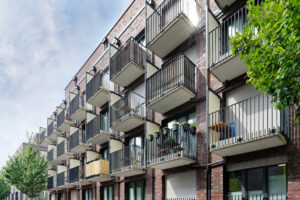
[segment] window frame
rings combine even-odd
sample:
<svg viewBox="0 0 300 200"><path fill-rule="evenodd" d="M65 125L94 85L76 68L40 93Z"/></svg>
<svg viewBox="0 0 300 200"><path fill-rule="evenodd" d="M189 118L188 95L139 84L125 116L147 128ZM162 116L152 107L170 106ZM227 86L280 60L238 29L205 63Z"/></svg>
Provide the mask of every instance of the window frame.
<svg viewBox="0 0 300 200"><path fill-rule="evenodd" d="M100 199L104 199L104 188L107 188L108 193L107 194L107 199L109 200L109 188L112 187L112 200L114 200L114 185L113 184L111 185L105 185L100 187Z"/></svg>
<svg viewBox="0 0 300 200"><path fill-rule="evenodd" d="M278 166L281 164L276 164L278 165L261 166L261 167L250 168L232 171L228 171L224 170L224 194L224 199L227 199L228 194L229 190L228 178L229 173L241 171L242 181L242 198L246 200L248 199L248 184L247 186L248 180L248 172L249 170L262 169L263 171L263 198L264 196L264 199L266 194L269 198L269 186L268 177L269 179L268 173L268 169L272 167ZM286 196L287 198L288 188L288 170L287 163L282 163L285 164L285 178Z"/></svg>
<svg viewBox="0 0 300 200"><path fill-rule="evenodd" d="M143 200L146 200L146 181L144 180L137 180L139 181L126 182L125 187L126 195L125 195L127 200L128 199L129 199L130 196L128 195L130 195L129 188L130 190L129 186L130 184L134 184L134 200L138 199L137 198L137 184L140 183L142 184L142 191L141 195Z"/></svg>

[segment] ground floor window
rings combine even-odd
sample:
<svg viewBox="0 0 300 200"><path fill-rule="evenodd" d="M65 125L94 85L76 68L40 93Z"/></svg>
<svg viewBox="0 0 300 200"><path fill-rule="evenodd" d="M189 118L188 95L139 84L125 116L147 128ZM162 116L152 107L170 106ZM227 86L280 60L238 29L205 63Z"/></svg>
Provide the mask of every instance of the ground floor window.
<svg viewBox="0 0 300 200"><path fill-rule="evenodd" d="M125 199L132 200L145 200L146 198L145 185L145 181L136 181L138 182L133 182L127 183L126 188L127 186L126 190L127 198Z"/></svg>
<svg viewBox="0 0 300 200"><path fill-rule="evenodd" d="M244 199L249 200L286 200L287 184L286 169L286 165L279 165L277 166L271 166L252 169L243 170L230 172L227 172L227 200L240 200Z"/></svg>
<svg viewBox="0 0 300 200"><path fill-rule="evenodd" d="M113 187L112 185L110 186L105 186L101 187L101 200L113 200L114 198L113 191Z"/></svg>
<svg viewBox="0 0 300 200"><path fill-rule="evenodd" d="M92 189L85 189L87 190L83 190L83 200L92 200L93 197L92 193Z"/></svg>

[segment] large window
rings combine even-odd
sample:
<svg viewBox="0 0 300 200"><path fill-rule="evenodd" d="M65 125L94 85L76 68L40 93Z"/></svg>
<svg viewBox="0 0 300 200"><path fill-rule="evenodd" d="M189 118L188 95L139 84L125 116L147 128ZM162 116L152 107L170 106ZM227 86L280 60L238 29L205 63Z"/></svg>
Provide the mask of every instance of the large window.
<svg viewBox="0 0 300 200"><path fill-rule="evenodd" d="M108 160L108 148L103 148L100 150L100 154L101 154L103 159L106 160Z"/></svg>
<svg viewBox="0 0 300 200"><path fill-rule="evenodd" d="M286 165L279 165L277 166L273 166L251 169L229 172L227 174L227 199L232 200L236 199L255 200L266 200L264 199L273 200L286 200L287 183L286 174Z"/></svg>
<svg viewBox="0 0 300 200"><path fill-rule="evenodd" d="M145 186L145 182L143 181L136 181L138 182L133 182L127 183L127 187L126 190L127 198L125 199L132 200L145 200L146 198Z"/></svg>
<svg viewBox="0 0 300 200"><path fill-rule="evenodd" d="M87 190L83 190L83 200L92 200L93 198L92 189L85 189Z"/></svg>
<svg viewBox="0 0 300 200"><path fill-rule="evenodd" d="M105 186L101 187L101 200L113 200L114 198L113 191L113 187L112 185L110 186Z"/></svg>

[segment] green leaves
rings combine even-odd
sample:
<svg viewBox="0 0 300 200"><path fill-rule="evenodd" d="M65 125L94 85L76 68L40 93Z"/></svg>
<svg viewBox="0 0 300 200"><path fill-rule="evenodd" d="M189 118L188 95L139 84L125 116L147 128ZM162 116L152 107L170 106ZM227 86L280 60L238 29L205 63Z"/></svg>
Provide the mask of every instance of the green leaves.
<svg viewBox="0 0 300 200"><path fill-rule="evenodd" d="M10 186L8 182L4 179L4 176L3 178L1 174L0 179L0 198L1 200L3 199L7 199L5 198L9 197L10 193Z"/></svg>
<svg viewBox="0 0 300 200"><path fill-rule="evenodd" d="M297 0L266 0L259 5L255 5L254 0L250 0L247 4L248 11L248 23L242 33L235 36L231 42L234 54L240 53L240 57L245 59L245 63L249 68L247 75L249 79L248 82L254 85L255 88L273 96L273 104L279 109L283 109L290 105L294 105L298 106L296 112L296 121L300 121L300 109L299 105L300 99L300 26L300 2Z"/></svg>
<svg viewBox="0 0 300 200"><path fill-rule="evenodd" d="M35 145L30 142L26 147L25 151L18 153L15 157L11 157L7 163L7 165L4 169L4 176L7 181L12 185L13 185L23 193L27 195L29 198L33 198L39 195L39 193L43 191L46 187L47 179L47 175L46 170L49 163L44 159L46 158L39 153L40 145Z"/></svg>

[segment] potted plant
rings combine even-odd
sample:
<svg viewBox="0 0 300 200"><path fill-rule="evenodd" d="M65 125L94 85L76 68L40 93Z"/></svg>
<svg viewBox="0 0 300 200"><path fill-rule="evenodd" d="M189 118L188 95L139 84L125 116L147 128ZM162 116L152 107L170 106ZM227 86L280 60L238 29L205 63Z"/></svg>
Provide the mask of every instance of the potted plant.
<svg viewBox="0 0 300 200"><path fill-rule="evenodd" d="M187 122L185 122L180 125L182 125L185 132L187 132L190 128L190 124Z"/></svg>
<svg viewBox="0 0 300 200"><path fill-rule="evenodd" d="M101 154L98 155L99 159L103 159L103 155Z"/></svg>
<svg viewBox="0 0 300 200"><path fill-rule="evenodd" d="M194 134L196 133L196 129L197 125L196 123L192 123L190 126L190 131L193 135Z"/></svg>
<svg viewBox="0 0 300 200"><path fill-rule="evenodd" d="M174 121L173 124L173 131L177 131L179 127L179 123L176 121Z"/></svg>
<svg viewBox="0 0 300 200"><path fill-rule="evenodd" d="M150 141L154 140L153 139L153 133L147 133L147 139Z"/></svg>
<svg viewBox="0 0 300 200"><path fill-rule="evenodd" d="M166 134L167 136L169 132L169 128L167 127L163 127L162 129L164 137Z"/></svg>
<svg viewBox="0 0 300 200"><path fill-rule="evenodd" d="M158 132L157 130L154 134L154 136L157 140L159 138L160 134L159 130Z"/></svg>

